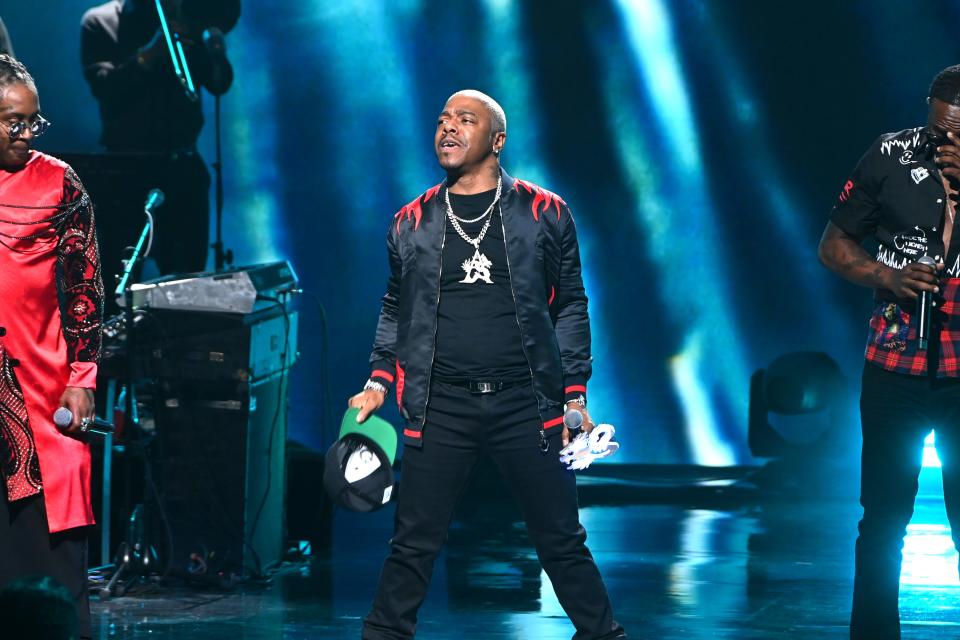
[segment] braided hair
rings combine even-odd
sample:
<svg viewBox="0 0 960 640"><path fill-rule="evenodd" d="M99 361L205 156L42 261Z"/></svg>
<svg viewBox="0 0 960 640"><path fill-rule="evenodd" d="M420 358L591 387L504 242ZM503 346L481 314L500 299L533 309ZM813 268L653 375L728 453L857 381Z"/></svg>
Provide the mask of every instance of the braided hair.
<svg viewBox="0 0 960 640"><path fill-rule="evenodd" d="M949 104L960 106L960 65L954 65L941 70L934 78L929 89L929 97L940 100Z"/></svg>
<svg viewBox="0 0 960 640"><path fill-rule="evenodd" d="M0 54L0 94L9 87L15 84L24 84L36 92L36 86L33 78L26 68L21 62L9 55L5 54Z"/></svg>

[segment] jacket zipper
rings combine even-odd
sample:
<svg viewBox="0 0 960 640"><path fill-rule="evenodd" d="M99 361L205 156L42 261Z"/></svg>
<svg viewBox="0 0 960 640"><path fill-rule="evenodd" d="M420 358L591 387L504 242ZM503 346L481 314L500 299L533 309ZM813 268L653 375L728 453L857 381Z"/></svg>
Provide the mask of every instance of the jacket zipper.
<svg viewBox="0 0 960 640"><path fill-rule="evenodd" d="M522 326L519 320L519 314L517 302L512 279L512 269L510 263L506 229L503 214L502 206L498 204L498 208L501 216L501 226L504 239L504 244L507 267L511 293L513 298L515 309L515 316L521 336L521 345L528 365L528 369L531 379L531 383L533 383L534 377L526 347L525 336ZM549 451L549 444L546 439L542 415L539 408L539 400L538 403L538 413L540 424L539 430L540 446L541 453L545 453Z"/></svg>
<svg viewBox="0 0 960 640"><path fill-rule="evenodd" d="M439 260L439 267L435 311L435 331L433 339L434 343L427 380L425 399L423 409L423 415L421 423L421 433L425 425L426 417L426 413L429 401L431 386L433 365L435 360L436 344L436 332L438 324L438 314L442 283L442 277L443 253L445 246L447 222L447 216L444 212L443 221L441 248Z"/></svg>

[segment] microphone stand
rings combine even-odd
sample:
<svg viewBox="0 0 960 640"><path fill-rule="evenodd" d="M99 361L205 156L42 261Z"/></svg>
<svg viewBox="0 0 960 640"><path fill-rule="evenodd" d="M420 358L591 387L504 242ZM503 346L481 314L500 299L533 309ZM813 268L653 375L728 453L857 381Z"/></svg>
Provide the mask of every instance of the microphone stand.
<svg viewBox="0 0 960 640"><path fill-rule="evenodd" d="M226 264L233 264L233 252L229 249L225 250L222 237L222 225L224 196L222 158L221 129L221 98L220 94L215 94L215 115L214 119L215 133L215 161L212 165L215 171L215 240L212 246L214 250L214 263L216 272L222 271Z"/></svg>
<svg viewBox="0 0 960 640"><path fill-rule="evenodd" d="M127 360L125 406L126 421L135 430L140 424L136 413L137 407L134 390L134 373L135 356L134 352L135 340L135 333L132 284L133 275L137 267L144 260L143 249L152 230L153 222L148 213L148 219L141 232L130 258L126 262L125 268L115 292L115 297L124 297L124 317L127 332L126 339Z"/></svg>
<svg viewBox="0 0 960 640"><path fill-rule="evenodd" d="M126 262L125 268L115 292L116 297L122 296L124 300L124 318L126 325L126 348L125 397L124 408L125 414L124 435L128 451L138 450L142 455L146 480L143 490L147 491L152 478L143 435L140 431L135 392L136 332L134 316L132 282L136 268L145 259L144 246L152 231L153 221L149 211L145 210L148 218L130 257ZM108 598L114 595L122 597L137 579L146 575L152 568L153 550L149 542L148 512L146 508L148 501L145 496L142 502L134 507L130 516L128 532L118 551L118 557L122 559L107 584L100 591L101 597ZM131 487L129 459L125 466L127 488ZM129 576L126 584L115 587L125 573Z"/></svg>
<svg viewBox="0 0 960 640"><path fill-rule="evenodd" d="M215 271L222 271L226 264L233 263L233 254L231 250L225 250L222 239L222 220L224 195L223 191L220 94L215 95L215 120L216 162L212 165L215 172L215 195L216 237L211 246L214 250L214 259ZM190 100L195 101L199 100L199 94L194 84L179 33L170 31L167 19L160 0L155 0L157 10L161 25L168 47L173 69Z"/></svg>

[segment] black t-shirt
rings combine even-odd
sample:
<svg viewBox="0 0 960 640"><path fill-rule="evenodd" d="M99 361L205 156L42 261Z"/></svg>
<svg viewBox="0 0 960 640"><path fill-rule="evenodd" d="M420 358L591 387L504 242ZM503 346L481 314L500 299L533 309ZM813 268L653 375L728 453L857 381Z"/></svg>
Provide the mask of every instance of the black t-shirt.
<svg viewBox="0 0 960 640"><path fill-rule="evenodd" d="M447 220L443 252L434 373L440 379L513 380L531 377L524 351L509 276L500 208L495 205L489 229L480 244L478 252L489 261L474 262L475 248L460 237L450 220ZM469 220L479 217L489 206L495 197L495 189L483 193L467 195L449 194L452 208L457 216ZM486 219L471 223L459 223L469 238L475 238L480 234Z"/></svg>

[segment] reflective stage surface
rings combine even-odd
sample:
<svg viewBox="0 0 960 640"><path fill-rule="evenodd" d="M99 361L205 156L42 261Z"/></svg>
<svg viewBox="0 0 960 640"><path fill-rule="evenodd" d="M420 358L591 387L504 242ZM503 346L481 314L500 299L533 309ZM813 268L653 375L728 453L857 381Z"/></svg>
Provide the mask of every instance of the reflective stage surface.
<svg viewBox="0 0 960 640"><path fill-rule="evenodd" d="M846 639L853 570L852 555L859 509L854 498L760 500L731 492L674 494L667 505L660 495L655 504L614 504L593 498L616 494L603 480L589 479L582 484L582 516L590 547L604 573L617 616L634 639ZM95 638L166 638L248 639L359 638L361 619L367 610L390 535L392 509L374 514L337 513L334 524L334 553L283 569L268 587L225 593L166 589L94 604ZM448 548L437 564L430 595L421 613L420 638L507 638L566 639L573 633L529 545L518 514L501 486L485 492L475 486L451 531ZM917 640L960 636L958 567L941 501L938 469L925 469L916 511L905 546L901 602L905 638Z"/></svg>

